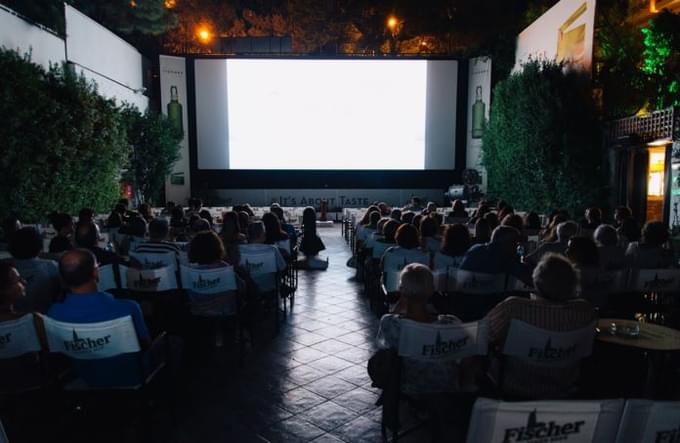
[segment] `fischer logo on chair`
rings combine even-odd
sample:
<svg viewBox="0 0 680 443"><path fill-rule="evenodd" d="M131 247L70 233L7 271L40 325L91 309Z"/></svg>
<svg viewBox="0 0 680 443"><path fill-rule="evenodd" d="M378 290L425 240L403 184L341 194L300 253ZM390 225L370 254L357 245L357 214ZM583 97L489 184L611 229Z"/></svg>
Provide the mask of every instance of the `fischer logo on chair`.
<svg viewBox="0 0 680 443"><path fill-rule="evenodd" d="M438 331L434 345L423 345L422 350L422 356L434 357L448 354L459 350L467 345L469 337L467 335L454 340L442 340L439 332Z"/></svg>
<svg viewBox="0 0 680 443"><path fill-rule="evenodd" d="M135 288L142 289L148 289L157 287L160 283L161 279L160 277L145 279L141 272L137 280L132 282Z"/></svg>
<svg viewBox="0 0 680 443"><path fill-rule="evenodd" d="M12 342L12 332L3 335L0 335L0 349L3 349Z"/></svg>
<svg viewBox="0 0 680 443"><path fill-rule="evenodd" d="M550 337L543 348L531 347L529 349L528 358L547 362L564 360L568 359L575 354L577 347L576 345L572 345L565 348L553 347L551 343Z"/></svg>
<svg viewBox="0 0 680 443"><path fill-rule="evenodd" d="M192 281L192 287L195 289L210 289L219 286L221 280L220 276L214 279L204 279L199 275L197 280Z"/></svg>
<svg viewBox="0 0 680 443"><path fill-rule="evenodd" d="M521 442L532 443L544 443L562 441L568 441L571 436L576 436L581 433L583 427L585 427L586 421L582 420L560 423L555 421L543 422L537 421L537 416L536 409L529 414L526 425L518 427L505 429L503 443Z"/></svg>
<svg viewBox="0 0 680 443"><path fill-rule="evenodd" d="M72 341L64 340L64 345L65 349L72 352L87 353L93 353L100 350L110 343L111 335L106 335L99 338L80 338L74 329L73 331Z"/></svg>
<svg viewBox="0 0 680 443"><path fill-rule="evenodd" d="M680 443L680 424L678 428L668 430L658 431L656 433L655 443Z"/></svg>

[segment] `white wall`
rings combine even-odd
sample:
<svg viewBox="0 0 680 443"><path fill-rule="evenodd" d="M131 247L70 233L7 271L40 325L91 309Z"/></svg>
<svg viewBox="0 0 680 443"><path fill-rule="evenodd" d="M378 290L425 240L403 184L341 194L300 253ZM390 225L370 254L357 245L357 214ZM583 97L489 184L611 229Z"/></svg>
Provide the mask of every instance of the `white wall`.
<svg viewBox="0 0 680 443"><path fill-rule="evenodd" d="M100 94L108 98L113 98L120 102L125 101L136 105L144 112L148 106L148 98L142 94L143 80L142 55L132 46L122 39L99 24L69 5L65 5L66 35L66 52L68 61L74 64L78 72L83 72L86 77L93 80L97 83Z"/></svg>
<svg viewBox="0 0 680 443"><path fill-rule="evenodd" d="M50 64L62 64L65 60L65 44L63 40L54 34L31 24L18 17L4 8L0 6L0 46L9 49L15 50L22 54L31 52L31 60L47 69Z"/></svg>
<svg viewBox="0 0 680 443"><path fill-rule="evenodd" d="M564 26L566 21L585 3L586 11L581 14L570 24L563 29L567 32L585 24L585 36L583 42L583 56L576 64L587 71L591 70L593 46L596 0L561 0L524 30L519 35L517 39L516 57L514 70L520 69L522 63L532 58L558 59L558 43L560 32L560 28Z"/></svg>

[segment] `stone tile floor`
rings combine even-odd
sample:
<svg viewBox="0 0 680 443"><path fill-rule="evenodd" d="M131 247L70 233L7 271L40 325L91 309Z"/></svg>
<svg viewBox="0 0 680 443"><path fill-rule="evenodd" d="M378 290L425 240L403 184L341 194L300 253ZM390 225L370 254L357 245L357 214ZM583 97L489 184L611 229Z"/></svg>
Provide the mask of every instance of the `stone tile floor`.
<svg viewBox="0 0 680 443"><path fill-rule="evenodd" d="M375 406L379 391L372 387L366 369L367 361L374 351L378 321L353 278L354 271L344 265L351 253L340 234L340 226L318 230L328 248L323 253L331 259L328 271L300 271L298 289L292 309L288 314L278 336L273 339L264 337L256 349L250 351L242 368L234 368L233 360L218 361L214 364L206 364L192 380L187 403L183 405L173 438L177 442L227 442L380 442L380 408Z"/></svg>

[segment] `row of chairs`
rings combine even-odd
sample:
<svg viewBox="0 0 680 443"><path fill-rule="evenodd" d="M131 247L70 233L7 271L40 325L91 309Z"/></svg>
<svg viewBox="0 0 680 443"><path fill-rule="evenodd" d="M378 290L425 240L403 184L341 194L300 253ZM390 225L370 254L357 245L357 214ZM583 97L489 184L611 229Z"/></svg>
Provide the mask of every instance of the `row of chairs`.
<svg viewBox="0 0 680 443"><path fill-rule="evenodd" d="M388 428L392 429L394 442L399 438L399 401L408 397L401 394L401 370L405 359L418 361L422 363L438 365L444 362L456 362L468 357L487 356L489 352L489 325L487 319L460 324L425 324L406 319L400 319L399 347L393 350L389 372L390 378L383 390L382 434L386 438ZM542 329L513 318L510 323L508 335L501 351L502 356L501 365L508 359L514 359L549 370L577 366L586 358L592 354L596 331L595 323L579 329L563 332L558 332ZM496 385L496 395L503 397L503 367L501 367Z"/></svg>

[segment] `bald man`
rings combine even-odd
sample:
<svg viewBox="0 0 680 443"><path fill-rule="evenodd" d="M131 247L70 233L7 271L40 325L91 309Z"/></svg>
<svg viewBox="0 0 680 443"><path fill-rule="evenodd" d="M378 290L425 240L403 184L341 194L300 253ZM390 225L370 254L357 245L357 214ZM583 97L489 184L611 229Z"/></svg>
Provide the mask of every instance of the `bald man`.
<svg viewBox="0 0 680 443"><path fill-rule="evenodd" d="M98 291L97 286L99 279L98 264L93 253L85 249L75 249L64 253L59 262L59 271L63 282L69 290L63 302L53 304L46 315L56 320L71 323L96 323L131 316L141 346L146 349L150 344L150 337L140 307L135 301L116 299L109 293ZM78 374L91 386L116 386L134 383L129 377L129 369L138 365L136 356L127 354L102 360L74 360L73 363Z"/></svg>

